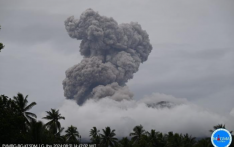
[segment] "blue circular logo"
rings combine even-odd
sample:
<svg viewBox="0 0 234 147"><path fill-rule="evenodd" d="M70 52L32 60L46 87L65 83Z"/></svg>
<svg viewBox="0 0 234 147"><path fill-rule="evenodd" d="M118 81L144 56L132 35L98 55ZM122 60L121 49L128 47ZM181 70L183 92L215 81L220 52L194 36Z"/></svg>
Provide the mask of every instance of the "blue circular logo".
<svg viewBox="0 0 234 147"><path fill-rule="evenodd" d="M229 131L225 129L218 129L213 132L211 137L211 141L214 147L226 147L230 146L230 145L232 141L232 137Z"/></svg>

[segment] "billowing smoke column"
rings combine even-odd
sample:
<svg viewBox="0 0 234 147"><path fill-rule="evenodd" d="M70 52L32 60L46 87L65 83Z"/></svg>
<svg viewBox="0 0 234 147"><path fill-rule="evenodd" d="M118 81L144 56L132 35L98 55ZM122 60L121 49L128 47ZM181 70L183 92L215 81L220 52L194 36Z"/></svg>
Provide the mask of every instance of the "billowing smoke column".
<svg viewBox="0 0 234 147"><path fill-rule="evenodd" d="M137 72L140 64L147 60L148 56L152 49L147 32L141 28L141 26L137 23L132 22L129 24L118 24L114 19L99 15L99 14L91 9L88 9L82 13L79 20L75 20L73 16L68 18L65 22L66 30L71 38L75 38L82 41L80 45L80 51L84 58L80 63L70 68L66 71L66 77L63 83L64 94L67 99L76 99L78 104L82 106L86 99L93 98L98 99L106 97L119 101L123 99L132 99L133 95L125 84L129 79L133 78L133 74Z"/></svg>

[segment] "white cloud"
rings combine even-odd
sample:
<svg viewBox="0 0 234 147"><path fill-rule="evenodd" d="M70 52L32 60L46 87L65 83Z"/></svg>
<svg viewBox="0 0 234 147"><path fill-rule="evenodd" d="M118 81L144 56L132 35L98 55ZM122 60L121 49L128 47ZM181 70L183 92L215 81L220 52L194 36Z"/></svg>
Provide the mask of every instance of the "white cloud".
<svg viewBox="0 0 234 147"><path fill-rule="evenodd" d="M93 100L89 100L82 106L77 105L75 101L67 100L64 101L63 105L59 108L60 112L66 119L61 121L63 127L67 128L68 126L73 125L77 127L83 138L89 138L89 132L92 127L95 126L100 130L108 126L116 130L117 137L129 136L129 134L132 130L134 126L142 124L146 130L149 131L152 129L156 129L158 131L166 133L170 131L181 133L188 133L194 136L210 136L209 130L215 125L221 123L225 124L231 122L230 118L213 113L207 110L196 105L192 104L185 99L176 98L165 94L154 93L152 96L149 96L137 101L134 100L130 101L123 101L119 102L106 98L102 99L98 101ZM179 104L171 108L162 108L158 109L154 108L149 108L145 103L149 103L151 98L151 103L160 102L158 101L164 100ZM45 116L44 112L41 116Z"/></svg>
<svg viewBox="0 0 234 147"><path fill-rule="evenodd" d="M233 118L234 116L234 108L230 111L230 114Z"/></svg>

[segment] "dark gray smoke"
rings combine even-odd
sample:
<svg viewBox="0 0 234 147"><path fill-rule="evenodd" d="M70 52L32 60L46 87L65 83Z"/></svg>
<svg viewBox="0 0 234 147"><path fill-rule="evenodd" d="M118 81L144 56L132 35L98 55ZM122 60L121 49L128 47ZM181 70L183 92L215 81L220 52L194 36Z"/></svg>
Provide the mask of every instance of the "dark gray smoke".
<svg viewBox="0 0 234 147"><path fill-rule="evenodd" d="M86 99L91 98L99 99L105 97L109 97L115 100L130 99L134 96L125 85L128 80L133 78L133 74L137 72L140 64L147 60L148 56L152 49L147 32L141 28L141 26L137 23L132 22L129 24L118 24L114 19L99 15L99 14L91 9L88 9L82 13L79 20L75 20L73 16L68 18L65 22L65 26L68 33L71 38L75 38L82 41L80 45L80 51L84 58L80 63L70 68L66 71L66 77L63 83L64 94L67 99L76 99L78 104L80 105L85 102Z"/></svg>

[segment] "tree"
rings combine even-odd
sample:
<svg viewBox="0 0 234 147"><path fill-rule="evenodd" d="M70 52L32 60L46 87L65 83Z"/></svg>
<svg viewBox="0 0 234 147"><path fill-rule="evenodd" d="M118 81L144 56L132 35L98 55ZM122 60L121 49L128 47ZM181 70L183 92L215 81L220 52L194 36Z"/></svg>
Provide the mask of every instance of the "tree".
<svg viewBox="0 0 234 147"><path fill-rule="evenodd" d="M25 98L23 95L24 94L18 93L17 96L15 96L13 97L19 114L24 117L27 124L29 124L29 122L34 120L36 120L34 119L38 117L33 113L27 111L29 110L34 106L36 105L36 102L33 102L28 105L26 104L28 104L28 100L27 99L28 95L27 94Z"/></svg>
<svg viewBox="0 0 234 147"><path fill-rule="evenodd" d="M148 136L149 144L150 146L154 147L158 146L159 142L158 137L158 132L156 132L156 131L152 129L151 132L146 132L147 136Z"/></svg>
<svg viewBox="0 0 234 147"><path fill-rule="evenodd" d="M204 138L200 140L199 140L195 146L196 147L213 147L212 142L211 144L210 138Z"/></svg>
<svg viewBox="0 0 234 147"><path fill-rule="evenodd" d="M0 45L0 53L1 51L4 47L4 46L1 42ZM1 30L1 25L0 28Z"/></svg>
<svg viewBox="0 0 234 147"><path fill-rule="evenodd" d="M132 147L131 141L126 137L123 137L119 142L120 147Z"/></svg>
<svg viewBox="0 0 234 147"><path fill-rule="evenodd" d="M133 133L130 133L130 136L133 136L132 139L134 143L138 143L142 137L142 136L146 134L144 128L143 130L143 126L141 125L137 126L136 125L133 129Z"/></svg>
<svg viewBox="0 0 234 147"><path fill-rule="evenodd" d="M45 126L41 121L36 121L34 120L30 122L30 125L29 130L26 137L27 137L27 143L54 143L55 141L55 139L52 133L47 130Z"/></svg>
<svg viewBox="0 0 234 147"><path fill-rule="evenodd" d="M51 111L46 111L47 115L48 116L42 118L44 119L51 120L45 124L53 134L55 134L61 129L61 125L59 121L60 119L64 119L66 118L60 115L62 114L59 114L59 110L51 109Z"/></svg>
<svg viewBox="0 0 234 147"><path fill-rule="evenodd" d="M171 141L173 141L171 143L171 147L176 147L174 146L178 147L183 146L183 138L182 134L175 133Z"/></svg>
<svg viewBox="0 0 234 147"><path fill-rule="evenodd" d="M226 129L225 124L220 124L213 126L213 128L214 130L210 130L211 134L212 133L216 130L219 129ZM231 135L233 131L230 131Z"/></svg>
<svg viewBox="0 0 234 147"><path fill-rule="evenodd" d="M44 135L44 130L45 130L42 122L41 121L37 122L36 121L32 121L30 124L29 134L31 138L31 142L32 141L31 143L42 143L43 139L42 139Z"/></svg>
<svg viewBox="0 0 234 147"><path fill-rule="evenodd" d="M213 128L214 130L210 130L210 131L212 134L215 130L220 129L222 128L225 129L225 125L221 124L220 124L213 126Z"/></svg>
<svg viewBox="0 0 234 147"><path fill-rule="evenodd" d="M116 136L115 131L116 130L111 130L110 127L105 127L107 128L103 129L102 128L103 134L100 134L101 144L103 147L107 147L111 146L112 147L116 145L117 144L117 140L119 140L113 136Z"/></svg>
<svg viewBox="0 0 234 147"><path fill-rule="evenodd" d="M191 147L195 145L196 141L194 140L197 139L193 137L188 135L189 134L185 134L183 137L183 146L186 147Z"/></svg>
<svg viewBox="0 0 234 147"><path fill-rule="evenodd" d="M65 136L68 142L71 143L79 143L78 138L82 137L80 136L78 130L77 132L77 128L71 125L70 127L67 127L69 128L65 131L66 133L66 135Z"/></svg>
<svg viewBox="0 0 234 147"><path fill-rule="evenodd" d="M100 137L99 132L101 131L96 129L98 128L94 127L90 130L90 135L89 136L91 137L90 141L91 139L92 143L99 144L100 142Z"/></svg>
<svg viewBox="0 0 234 147"><path fill-rule="evenodd" d="M54 133L54 138L57 144L58 143L66 143L66 137L60 134L63 132L64 128L65 127L61 127L57 130L59 131L55 134Z"/></svg>
<svg viewBox="0 0 234 147"><path fill-rule="evenodd" d="M230 146L230 147L234 147L234 141L232 140L232 142ZM234 135L232 135L232 139L234 138Z"/></svg>
<svg viewBox="0 0 234 147"><path fill-rule="evenodd" d="M18 111L15 102L10 98L4 95L1 95L0 98L0 133L0 144L7 143L22 143L24 140L24 132L26 132L22 129L25 129L25 118L18 114Z"/></svg>
<svg viewBox="0 0 234 147"><path fill-rule="evenodd" d="M166 147L167 141L167 140L166 136L161 133L160 132L157 136L159 145L159 147Z"/></svg>

